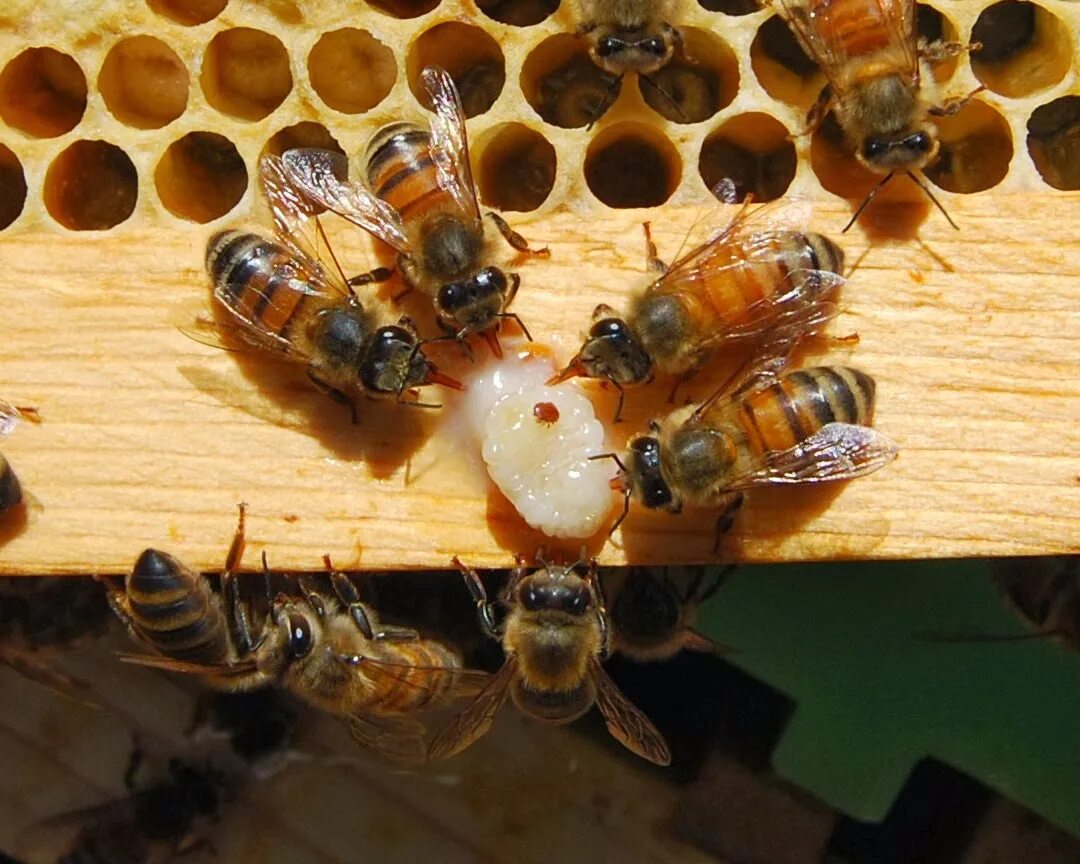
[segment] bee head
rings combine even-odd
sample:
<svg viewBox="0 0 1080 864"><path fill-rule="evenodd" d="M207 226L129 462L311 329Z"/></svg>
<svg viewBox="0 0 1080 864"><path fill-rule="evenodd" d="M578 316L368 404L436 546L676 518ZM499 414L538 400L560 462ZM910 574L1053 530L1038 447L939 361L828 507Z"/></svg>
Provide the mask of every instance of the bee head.
<svg viewBox="0 0 1080 864"><path fill-rule="evenodd" d="M673 56L677 42L677 36L672 28L665 25L659 31L653 32L645 30L608 32L601 35L590 46L590 56L594 63L609 73L620 76L632 71L645 76L665 66Z"/></svg>
<svg viewBox="0 0 1080 864"><path fill-rule="evenodd" d="M933 130L928 128L919 130L900 138L869 137L864 140L858 154L859 160L874 172L881 173L888 173L895 170L907 171L921 168L931 162L937 155L939 148L939 142Z"/></svg>
<svg viewBox="0 0 1080 864"><path fill-rule="evenodd" d="M574 572L573 568L545 567L522 578L516 589L516 599L522 608L529 612L546 611L554 611L578 618L587 615L592 607L592 598L588 583Z"/></svg>
<svg viewBox="0 0 1080 864"><path fill-rule="evenodd" d="M579 364L585 377L609 379L623 386L648 382L653 376L653 362L625 320L614 316L595 321L575 362L570 365Z"/></svg>
<svg viewBox="0 0 1080 864"><path fill-rule="evenodd" d="M401 326L390 325L379 328L375 333L358 365L358 373L363 386L371 392L390 394L427 383L429 363L423 353L416 348L417 340L413 334Z"/></svg>
<svg viewBox="0 0 1080 864"><path fill-rule="evenodd" d="M675 494L664 477L661 468L661 449L658 437L642 435L632 440L627 456L626 472L623 482L628 484L631 496L635 497L646 507L652 509L662 509L675 513L681 512L682 504L681 498Z"/></svg>
<svg viewBox="0 0 1080 864"><path fill-rule="evenodd" d="M460 331L465 328L479 332L486 330L498 317L506 304L509 281L501 269L491 266L482 269L469 279L450 282L441 286L436 299L436 308L441 320Z"/></svg>

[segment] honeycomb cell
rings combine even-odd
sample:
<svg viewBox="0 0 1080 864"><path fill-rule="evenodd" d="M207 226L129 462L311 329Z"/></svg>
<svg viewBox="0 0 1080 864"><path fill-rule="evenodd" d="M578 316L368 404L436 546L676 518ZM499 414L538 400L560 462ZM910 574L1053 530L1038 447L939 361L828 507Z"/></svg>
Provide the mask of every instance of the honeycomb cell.
<svg viewBox="0 0 1080 864"><path fill-rule="evenodd" d="M272 112L285 100L292 88L292 78L286 48L276 36L251 28L242 27L219 32L210 42L204 55L200 82L208 102L219 111L246 120L260 120Z"/></svg>
<svg viewBox="0 0 1080 864"><path fill-rule="evenodd" d="M477 5L483 13L492 19L508 25L523 27L538 24L551 15L559 7L559 0L477 0Z"/></svg>
<svg viewBox="0 0 1080 864"><path fill-rule="evenodd" d="M609 126L593 138L586 152L584 168L585 179L591 191L602 203L614 208L652 207L662 204L673 194L681 179L681 162L675 147L665 136L653 127L633 122L625 122Z"/></svg>
<svg viewBox="0 0 1080 864"><path fill-rule="evenodd" d="M147 0L147 5L156 13L184 25L191 26L206 23L220 14L227 5L228 0Z"/></svg>
<svg viewBox="0 0 1080 864"><path fill-rule="evenodd" d="M24 208L27 192L27 186L24 171L18 158L12 150L0 143L0 230L7 228L18 218Z"/></svg>
<svg viewBox="0 0 1080 864"><path fill-rule="evenodd" d="M982 44L981 49L971 54L971 69L981 83L994 92L1013 98L1026 96L1057 84L1069 70L1074 54L1068 29L1058 18L1041 6L1022 0L1003 0L983 10L973 26L971 40Z"/></svg>
<svg viewBox="0 0 1080 864"><path fill-rule="evenodd" d="M138 177L133 162L121 148L105 141L84 139L74 142L57 156L47 169L43 190L43 199L47 210L58 223L71 230L106 230L124 222L133 212L138 198Z"/></svg>
<svg viewBox="0 0 1080 864"><path fill-rule="evenodd" d="M794 145L785 126L769 115L762 113L750 113L737 116L727 121L708 136L703 145L699 159L699 172L707 187L712 190L721 180L728 179L734 181L739 202L751 193L756 201L770 201L780 197L786 192L795 176L797 161Z"/></svg>
<svg viewBox="0 0 1080 864"><path fill-rule="evenodd" d="M778 100L795 105L809 106L816 98L825 80L816 63L805 53L788 26L779 16L772 16L762 24L751 43L750 52L751 66L759 82L769 95Z"/></svg>
<svg viewBox="0 0 1080 864"><path fill-rule="evenodd" d="M119 120L127 125L143 129L153 129L165 126L180 117L186 108L190 81L188 71L180 58L167 44L152 36L140 35L120 40L108 53L99 72L98 87L109 111Z"/></svg>
<svg viewBox="0 0 1080 864"><path fill-rule="evenodd" d="M500 210L526 212L534 210L542 205L552 190L556 176L557 162L555 149L540 133L520 123L505 123L491 130L476 142L476 157L479 168L477 177L480 199L485 204Z"/></svg>
<svg viewBox="0 0 1080 864"><path fill-rule="evenodd" d="M1069 95L1039 107L1033 112L1027 123L1028 136L1027 141L1028 150L1041 176L1050 186L1062 190L1080 190L1080 96Z"/></svg>
<svg viewBox="0 0 1080 864"><path fill-rule="evenodd" d="M744 16L759 11L761 7L757 0L699 0L700 5L708 11L717 12L732 16Z"/></svg>
<svg viewBox="0 0 1080 864"><path fill-rule="evenodd" d="M225 215L240 201L246 189L248 180L247 169L235 146L226 138L216 133L202 131L189 133L171 144L164 153L155 170L155 183L161 203L174 215L193 222L205 223Z"/></svg>
<svg viewBox="0 0 1080 864"><path fill-rule="evenodd" d="M953 117L940 118L937 122L941 144L939 157L923 171L935 185L954 193L974 193L989 189L1001 182L1006 176L1013 152L1012 138L1007 120L987 103L974 99Z"/></svg>
<svg viewBox="0 0 1080 864"><path fill-rule="evenodd" d="M47 46L26 49L9 61L0 74L0 118L8 125L35 137L55 137L71 131L82 119L87 103L87 83L83 71L72 57Z"/></svg>
<svg viewBox="0 0 1080 864"><path fill-rule="evenodd" d="M439 5L440 0L368 0L369 5L381 12L392 17L400 19L410 19L424 15L433 10Z"/></svg>
<svg viewBox="0 0 1080 864"><path fill-rule="evenodd" d="M831 114L812 135L810 149L811 167L824 188L835 195L851 200L861 200L877 185L882 176L870 171L857 161L853 149ZM885 186L875 198L880 202L910 202L925 200L925 195L913 184L904 180L897 180Z"/></svg>
<svg viewBox="0 0 1080 864"><path fill-rule="evenodd" d="M411 46L406 66L410 88L420 103L430 108L420 85L420 75L425 66L434 65L444 68L451 76L459 91L466 116L473 117L486 112L500 95L505 81L505 61L501 50L494 38L480 28L451 20L435 26L422 33Z"/></svg>
<svg viewBox="0 0 1080 864"><path fill-rule="evenodd" d="M308 57L308 73L313 88L323 101L332 109L348 114L359 114L370 110L386 98L396 81L397 65L392 51L364 29L344 28L321 35Z"/></svg>
<svg viewBox="0 0 1080 864"><path fill-rule="evenodd" d="M638 76L638 82L643 98L650 107L669 120L682 123L700 122L711 117L735 98L739 85L738 61L733 51L724 41L712 34L696 28L683 28L681 32L684 47L683 56L674 59L651 76Z"/></svg>
<svg viewBox="0 0 1080 864"><path fill-rule="evenodd" d="M329 150L346 155L344 150L339 143L327 129L319 123L311 121L304 121L281 129L268 140L260 155L270 154L280 156L287 150L297 148L313 148Z"/></svg>
<svg viewBox="0 0 1080 864"><path fill-rule="evenodd" d="M929 44L938 41L955 44L959 39L958 30L949 18L935 7L919 3L917 7L916 29L920 38ZM934 81L943 82L951 78L955 72L959 62L959 56L954 56L932 66L931 70Z"/></svg>
<svg viewBox="0 0 1080 864"><path fill-rule="evenodd" d="M564 128L580 128L595 122L618 96L620 83L617 77L602 70L589 59L587 45L583 40L571 34L557 34L543 41L528 55L523 64L520 83L526 100L545 122Z"/></svg>

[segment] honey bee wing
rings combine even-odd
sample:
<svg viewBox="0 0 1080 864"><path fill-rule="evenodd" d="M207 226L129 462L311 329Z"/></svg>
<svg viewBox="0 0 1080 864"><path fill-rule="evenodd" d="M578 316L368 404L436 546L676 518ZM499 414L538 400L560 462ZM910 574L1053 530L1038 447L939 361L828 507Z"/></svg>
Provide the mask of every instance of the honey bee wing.
<svg viewBox="0 0 1080 864"><path fill-rule="evenodd" d="M842 23L830 21L836 0L779 0L781 15L788 23L799 42L810 58L821 67L835 95L846 89L846 70L848 56L839 40L825 35L837 33ZM865 0L875 3L879 0Z"/></svg>
<svg viewBox="0 0 1080 864"><path fill-rule="evenodd" d="M22 412L15 406L5 401L0 400L0 437L10 434L18 424L22 418Z"/></svg>
<svg viewBox="0 0 1080 864"><path fill-rule="evenodd" d="M360 655L355 662L365 675L374 680L382 679L394 687L404 686L430 699L433 707L461 697L474 696L483 690L491 676L485 672L452 666L432 666L385 660Z"/></svg>
<svg viewBox="0 0 1080 864"><path fill-rule="evenodd" d="M254 659L244 660L227 664L204 664L182 661L163 656L119 653L116 657L122 662L167 671L206 676L211 675L220 678L239 678L257 672L257 665Z"/></svg>
<svg viewBox="0 0 1080 864"><path fill-rule="evenodd" d="M743 398L764 389L777 381L779 375L788 364L798 340L789 332L781 331L777 333L769 332L768 336L710 396L697 407L687 422L698 422L719 403L739 397Z"/></svg>
<svg viewBox="0 0 1080 864"><path fill-rule="evenodd" d="M429 66L423 70L421 77L424 88L434 110L434 116L430 123L430 150L435 165L440 187L452 196L464 214L472 218L478 228L482 221L472 176L468 146L465 115L458 91L450 75L441 67Z"/></svg>
<svg viewBox="0 0 1080 864"><path fill-rule="evenodd" d="M595 657L590 660L589 669L596 692L596 701L611 735L631 751L653 763L663 766L669 765L671 760L670 750L664 738L649 719L625 697Z"/></svg>
<svg viewBox="0 0 1080 864"><path fill-rule="evenodd" d="M488 731L498 711L505 701L510 683L516 672L517 661L515 656L509 655L500 671L490 678L485 687L474 700L435 735L428 749L428 758L432 760L447 758L465 749Z"/></svg>
<svg viewBox="0 0 1080 864"><path fill-rule="evenodd" d="M357 714L345 718L345 723L354 741L362 747L372 750L388 760L404 768L414 768L425 764L427 755L424 737L426 729L418 720L406 717L379 717Z"/></svg>
<svg viewBox="0 0 1080 864"><path fill-rule="evenodd" d="M886 436L871 427L835 422L827 424L802 442L787 450L768 454L761 469L736 480L729 488L733 491L763 485L813 483L851 479L872 473L895 459L898 452L896 445Z"/></svg>
<svg viewBox="0 0 1080 864"><path fill-rule="evenodd" d="M920 78L918 55L916 23L916 0L874 0L887 30L891 33L892 43L903 51L906 72L912 81L918 82Z"/></svg>
<svg viewBox="0 0 1080 864"><path fill-rule="evenodd" d="M324 207L356 225L402 253L410 253L410 247L401 218L395 209L377 197L361 183L349 181L347 161L341 154L332 151L305 148L286 151L281 158L289 181L300 189L302 193Z"/></svg>
<svg viewBox="0 0 1080 864"><path fill-rule="evenodd" d="M311 285L327 295L340 298L352 294L343 276L333 267L324 267L319 249L320 233L312 204L290 180L281 158L268 153L259 160L260 183L274 220L277 237L305 267ZM323 245L327 245L325 235L322 236Z"/></svg>

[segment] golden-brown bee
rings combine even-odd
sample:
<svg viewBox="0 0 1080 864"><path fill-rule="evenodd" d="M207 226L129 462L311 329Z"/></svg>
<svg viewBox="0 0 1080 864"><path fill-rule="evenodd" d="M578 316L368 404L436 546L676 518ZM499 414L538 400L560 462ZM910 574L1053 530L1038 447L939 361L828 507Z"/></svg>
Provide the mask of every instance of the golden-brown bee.
<svg viewBox="0 0 1080 864"><path fill-rule="evenodd" d="M649 382L657 369L666 374L686 377L694 372L716 348L739 341L784 338L793 342L809 334L836 315L836 306L826 298L844 281L840 274L843 264L843 251L824 235L771 228L765 218L777 208L767 205L751 211L745 206L728 226L666 268L657 259L646 222L645 226L650 268L662 274L643 291L634 295L624 318L605 305L598 306L593 315L593 325L579 353L548 383L556 383L578 375L609 381L620 393L615 419L620 418L623 402L623 388ZM799 203L797 213L789 207L784 222L804 225L810 212Z"/></svg>
<svg viewBox="0 0 1080 864"><path fill-rule="evenodd" d="M908 173L956 228L955 224L916 173L936 158L940 144L933 118L955 114L975 94L939 100L928 66L973 47L939 41L927 44L916 37L916 0L778 0L782 13L806 52L824 71L829 84L807 116L811 132L831 111L854 149L857 160L872 172L885 175L858 208L845 230L850 226L877 192L898 172Z"/></svg>
<svg viewBox="0 0 1080 864"><path fill-rule="evenodd" d="M345 279L335 268L323 268L316 251L319 236L326 242L308 205L286 181L280 158L267 154L260 162L260 179L275 220L277 241L253 233L231 230L212 236L207 247L206 266L213 285L215 299L228 314L242 339L261 349L282 354L307 366L309 378L337 401L350 406L355 420L359 395L375 398L394 398L407 404L426 404L405 400L415 387L436 383L459 389L462 385L440 372L423 353L421 341L408 318L402 317L394 324L384 323L387 316L375 301L362 305Z"/></svg>
<svg viewBox="0 0 1080 864"><path fill-rule="evenodd" d="M714 594L733 567L709 568L703 566L654 568L635 566L612 568L602 573L601 579L607 598L615 651L638 661L646 662L667 660L684 650L722 654L725 647L705 637L693 628L697 608Z"/></svg>
<svg viewBox="0 0 1080 864"><path fill-rule="evenodd" d="M651 424L650 433L631 438L627 455L606 454L594 458L614 458L621 469L613 484L624 492L624 509L615 528L627 514L632 497L648 508L680 513L685 505L720 510L716 538L730 526L745 490L764 485L813 483L848 479L871 473L896 458L896 446L885 436L870 427L874 405L875 381L860 370L839 366L809 368L778 375L775 366L787 358L767 356L756 360L745 376L738 373L700 406L688 405Z"/></svg>
<svg viewBox="0 0 1080 864"><path fill-rule="evenodd" d="M676 15L677 0L578 0L579 31L589 38L589 55L595 64L608 73L620 77L628 73L635 73L645 76L658 70L668 63L681 47L680 33L669 23Z"/></svg>
<svg viewBox="0 0 1080 864"><path fill-rule="evenodd" d="M134 635L162 656L130 658L145 665L200 675L211 687L227 690L247 690L265 686L283 687L309 703L343 719L356 742L395 762L410 767L425 760L424 726L412 716L415 712L440 707L459 697L477 694L489 678L485 673L463 669L457 652L439 642L421 638L413 629L380 625L373 611L361 602L356 588L343 573L334 572L327 558L333 594L322 593L307 577L299 577L300 597L281 594L267 603L267 614L252 614L253 605L241 596L239 582L232 574L243 548L243 522L241 518L222 578L222 595L213 594L206 580L169 555L149 549L141 555L123 588L112 586L114 611L126 622Z"/></svg>
<svg viewBox="0 0 1080 864"><path fill-rule="evenodd" d="M1051 557L1011 558L991 561L990 566L993 577L1010 608L1040 635L1045 635L1072 651L1080 651L1080 556L1057 556Z"/></svg>
<svg viewBox="0 0 1080 864"><path fill-rule="evenodd" d="M21 483L8 461L0 453L0 515L13 510L24 502L25 498ZM0 437L9 434L21 419L26 419L35 422L40 422L40 417L34 408L19 408L0 399Z"/></svg>
<svg viewBox="0 0 1080 864"><path fill-rule="evenodd" d="M611 734L631 751L661 766L671 763L669 747L649 719L626 699L600 663L612 650L608 620L596 576L596 561L590 562L582 576L583 561L567 567L542 563L541 568L530 573L520 560L512 572L502 598L510 610L501 626L496 623L496 612L477 573L455 560L480 611L481 624L490 637L500 640L507 658L503 666L474 701L432 740L428 756L433 759L449 757L467 747L487 732L508 694L520 711L544 723L565 724L577 719L597 703Z"/></svg>
<svg viewBox="0 0 1080 864"><path fill-rule="evenodd" d="M410 289L419 289L431 298L442 327L461 341L473 332L483 335L497 354L499 350L494 328L502 319L513 319L527 332L516 314L507 311L520 285L520 276L489 263L493 253L486 239L470 165L464 113L456 87L449 74L439 67L426 67L421 76L423 88L435 112L428 131L408 122L393 123L375 134L366 148L366 183L348 182L345 157L331 151L304 149L287 151L283 158L290 180L310 198L374 235L398 251L397 267ZM496 214L487 213L505 240L520 253L546 256L547 250L534 250Z"/></svg>

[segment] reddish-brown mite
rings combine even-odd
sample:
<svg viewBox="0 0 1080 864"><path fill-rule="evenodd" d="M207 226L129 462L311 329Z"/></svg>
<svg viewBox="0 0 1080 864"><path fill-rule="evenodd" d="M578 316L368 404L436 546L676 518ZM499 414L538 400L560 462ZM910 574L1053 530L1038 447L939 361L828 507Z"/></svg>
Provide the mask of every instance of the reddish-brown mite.
<svg viewBox="0 0 1080 864"><path fill-rule="evenodd" d="M557 422L560 416L557 406L551 402L539 402L534 405L533 413L538 422L547 425L551 425Z"/></svg>

